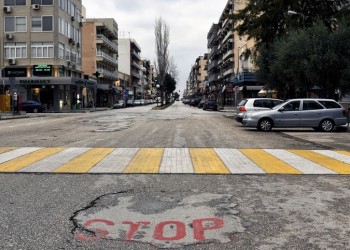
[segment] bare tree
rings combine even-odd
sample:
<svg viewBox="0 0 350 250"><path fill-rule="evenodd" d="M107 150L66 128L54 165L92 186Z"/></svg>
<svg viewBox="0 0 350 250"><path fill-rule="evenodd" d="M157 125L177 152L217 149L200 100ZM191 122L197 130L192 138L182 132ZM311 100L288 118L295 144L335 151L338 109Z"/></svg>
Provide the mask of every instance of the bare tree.
<svg viewBox="0 0 350 250"><path fill-rule="evenodd" d="M160 17L159 19L156 19L155 24L155 40L156 50L155 69L157 77L158 83L160 85L161 91L161 105L163 105L164 94L164 90L163 86L166 75L168 73L170 65L169 55L169 51L168 49L170 41L170 36L169 27L165 21Z"/></svg>

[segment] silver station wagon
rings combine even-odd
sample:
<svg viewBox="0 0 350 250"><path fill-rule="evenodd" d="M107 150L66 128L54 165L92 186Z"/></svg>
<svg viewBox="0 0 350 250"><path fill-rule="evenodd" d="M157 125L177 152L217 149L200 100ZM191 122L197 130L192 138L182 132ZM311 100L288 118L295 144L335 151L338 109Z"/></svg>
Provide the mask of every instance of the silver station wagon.
<svg viewBox="0 0 350 250"><path fill-rule="evenodd" d="M346 125L346 116L345 109L340 104L333 100L329 99L309 99L292 99L274 107L270 110L262 111L254 111L246 113L242 121L244 126L250 127L254 127L262 131L269 131L274 127L311 127L318 131L330 132L334 130L335 126Z"/></svg>

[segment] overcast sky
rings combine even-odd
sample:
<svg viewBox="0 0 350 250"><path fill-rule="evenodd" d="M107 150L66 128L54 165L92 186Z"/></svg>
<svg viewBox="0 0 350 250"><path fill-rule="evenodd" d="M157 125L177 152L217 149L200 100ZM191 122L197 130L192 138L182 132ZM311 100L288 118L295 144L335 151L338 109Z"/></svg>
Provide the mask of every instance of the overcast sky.
<svg viewBox="0 0 350 250"><path fill-rule="evenodd" d="M82 2L86 9L87 18L114 18L118 24L119 28L119 37L132 38L140 45L142 51L140 57L151 60L153 65L155 54L155 47L154 24L156 18L162 17L170 27L170 54L174 57L179 74L177 88L182 93L191 68L197 57L207 52L207 34L212 24L217 23L224 8L227 0L83 0Z"/></svg>

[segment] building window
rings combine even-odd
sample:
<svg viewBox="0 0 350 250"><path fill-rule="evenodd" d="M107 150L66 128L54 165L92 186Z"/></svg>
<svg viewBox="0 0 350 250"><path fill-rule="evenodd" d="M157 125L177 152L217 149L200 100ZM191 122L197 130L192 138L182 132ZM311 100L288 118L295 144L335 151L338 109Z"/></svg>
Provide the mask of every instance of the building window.
<svg viewBox="0 0 350 250"><path fill-rule="evenodd" d="M22 5L26 5L26 0L5 0L4 2L4 6L11 6Z"/></svg>
<svg viewBox="0 0 350 250"><path fill-rule="evenodd" d="M64 52L65 54L65 49L64 44L60 43L59 44L59 59L64 59L64 54L65 56Z"/></svg>
<svg viewBox="0 0 350 250"><path fill-rule="evenodd" d="M26 17L5 17L5 32L26 32Z"/></svg>
<svg viewBox="0 0 350 250"><path fill-rule="evenodd" d="M53 0L32 0L32 4L47 5L53 5Z"/></svg>
<svg viewBox="0 0 350 250"><path fill-rule="evenodd" d="M23 42L20 42L16 43L5 43L4 50L4 52L5 58L9 59L10 58L27 58L27 43Z"/></svg>
<svg viewBox="0 0 350 250"><path fill-rule="evenodd" d="M54 56L54 49L53 42L33 42L31 45L31 57L34 58L53 58Z"/></svg>
<svg viewBox="0 0 350 250"><path fill-rule="evenodd" d="M45 31L53 31L53 17L51 16L40 16L38 17L32 17L32 31L36 31L40 32Z"/></svg>

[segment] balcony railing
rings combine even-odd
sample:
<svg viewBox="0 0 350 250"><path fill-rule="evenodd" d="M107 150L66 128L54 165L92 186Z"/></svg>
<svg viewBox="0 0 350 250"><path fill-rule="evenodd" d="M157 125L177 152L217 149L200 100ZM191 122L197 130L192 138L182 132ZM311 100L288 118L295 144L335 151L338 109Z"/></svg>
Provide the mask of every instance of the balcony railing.
<svg viewBox="0 0 350 250"><path fill-rule="evenodd" d="M141 58L139 54L134 50L131 50L131 55L133 55L139 59L140 61L141 59Z"/></svg>
<svg viewBox="0 0 350 250"><path fill-rule="evenodd" d="M97 36L96 34L96 39L101 40L113 51L116 52L118 52L118 48L117 44L116 44L103 35L102 34L98 34Z"/></svg>
<svg viewBox="0 0 350 250"><path fill-rule="evenodd" d="M96 55L103 58L103 60L104 60L110 63L114 66L117 67L118 65L118 64L117 60L112 57L106 53L102 51L97 51L97 54Z"/></svg>
<svg viewBox="0 0 350 250"><path fill-rule="evenodd" d="M100 74L101 79L102 78L106 78L112 80L117 80L118 78L116 73L105 69L99 68L97 68L97 70Z"/></svg>

